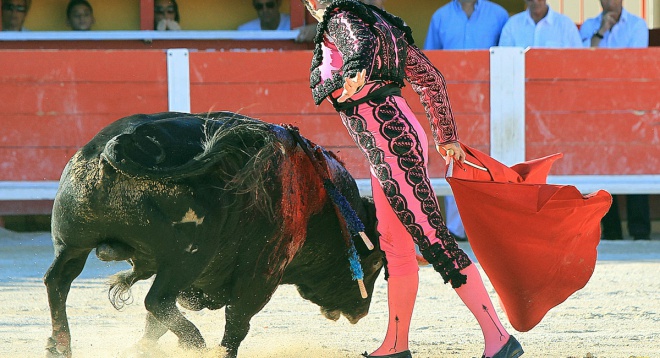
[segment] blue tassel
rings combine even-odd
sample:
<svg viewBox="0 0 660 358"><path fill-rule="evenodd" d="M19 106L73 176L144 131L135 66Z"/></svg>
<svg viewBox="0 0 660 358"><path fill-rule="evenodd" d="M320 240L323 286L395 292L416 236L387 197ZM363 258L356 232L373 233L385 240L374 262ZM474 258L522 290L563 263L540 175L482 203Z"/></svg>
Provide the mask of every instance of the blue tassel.
<svg viewBox="0 0 660 358"><path fill-rule="evenodd" d="M363 280L364 274L361 266L359 257L356 249L351 239L351 245L349 249L349 258L350 266L352 274L352 280Z"/></svg>
<svg viewBox="0 0 660 358"><path fill-rule="evenodd" d="M360 234L359 233L365 231L364 225L343 195L338 191L330 179L323 180L324 187L331 198L331 199L339 209L346 223L352 237Z"/></svg>
<svg viewBox="0 0 660 358"><path fill-rule="evenodd" d="M339 192L330 180L326 179L323 183L324 187L331 198L331 199L339 209L348 227L351 237L350 242L350 246L348 251L351 271L353 280L363 280L364 276L359 257L352 238L365 230L363 224L344 196Z"/></svg>

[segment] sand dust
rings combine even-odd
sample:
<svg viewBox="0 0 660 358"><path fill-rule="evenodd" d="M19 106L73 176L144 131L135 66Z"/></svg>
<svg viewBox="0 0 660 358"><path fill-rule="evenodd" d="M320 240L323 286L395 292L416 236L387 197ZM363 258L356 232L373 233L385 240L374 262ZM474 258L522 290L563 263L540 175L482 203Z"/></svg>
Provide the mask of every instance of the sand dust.
<svg viewBox="0 0 660 358"><path fill-rule="evenodd" d="M599 260L594 275L586 287L549 312L540 324L529 332L514 332L508 323L504 325L516 335L526 351L525 357L660 357L660 239L644 242L634 241L602 242L599 248ZM322 317L317 306L300 298L293 286L282 286L262 311L253 318L250 331L238 352L242 358L281 357L359 357L359 353L375 349L384 333L386 321L386 287L381 275L376 287L370 314L354 326L344 319L333 322ZM160 341L158 347L143 356L134 345L142 334L145 312L142 302L151 282L141 282L133 288L134 303L119 313L108 302L105 279L111 274L129 267L124 263L104 263L91 256L82 275L74 281L68 300L68 315L72 333L73 357L202 357L200 353L185 352L178 349L175 336L169 332ZM50 319L45 288L41 279L53 256L48 233L13 233L0 228L0 355L5 358L43 357L45 341L50 334ZM430 267L422 267L420 272L421 284L411 330L411 348L414 357L480 357L483 349L481 333L476 322L457 296ZM217 346L223 337L224 311L206 311L185 313L197 325L210 347ZM463 248L472 256L469 245L461 244ZM493 296L492 285L485 281Z"/></svg>

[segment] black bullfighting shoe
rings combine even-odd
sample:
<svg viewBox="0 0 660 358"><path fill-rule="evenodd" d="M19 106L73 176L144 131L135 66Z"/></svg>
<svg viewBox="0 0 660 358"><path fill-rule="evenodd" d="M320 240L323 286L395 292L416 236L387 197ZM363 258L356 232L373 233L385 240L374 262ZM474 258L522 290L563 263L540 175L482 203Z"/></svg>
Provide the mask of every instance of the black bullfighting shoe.
<svg viewBox="0 0 660 358"><path fill-rule="evenodd" d="M399 352L387 355L381 356L374 356L370 355L366 352L363 353L362 356L368 358L412 358L412 356L410 350L406 350L406 351Z"/></svg>
<svg viewBox="0 0 660 358"><path fill-rule="evenodd" d="M521 356L524 352L520 344L515 337L511 335L506 343L496 354L491 357L487 357L483 354L482 358L516 358Z"/></svg>

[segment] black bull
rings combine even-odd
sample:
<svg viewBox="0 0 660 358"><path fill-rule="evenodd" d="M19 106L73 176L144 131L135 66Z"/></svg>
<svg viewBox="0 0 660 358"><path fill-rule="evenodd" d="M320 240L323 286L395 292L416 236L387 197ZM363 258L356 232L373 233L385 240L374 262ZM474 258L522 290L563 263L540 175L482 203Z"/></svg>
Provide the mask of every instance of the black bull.
<svg viewBox="0 0 660 358"><path fill-rule="evenodd" d="M370 252L359 239L355 243L360 257L369 298L363 299L351 274L345 228L323 187L322 181L311 162L287 129L228 112L199 115L169 113L130 116L116 121L101 131L70 160L63 172L53 208L52 227L55 258L45 277L53 329L46 348L48 356L71 356L71 340L66 311L66 300L72 282L82 271L89 253L94 249L101 260L127 260L133 268L112 276L109 296L115 308L123 305L129 288L137 281L155 277L146 297L147 320L143 341L154 342L169 330L176 334L182 347L200 349L206 346L204 340L194 324L185 318L175 304L193 310L226 308L226 322L219 355L233 358L248 331L250 319L264 307L280 284L295 284L302 297L318 305L326 317L337 320L342 314L354 323L367 314L374 283L383 265L383 256L379 248ZM360 197L355 181L334 156L325 151L317 150L335 185L344 195L363 222L373 243L377 244L375 209L372 200Z"/></svg>

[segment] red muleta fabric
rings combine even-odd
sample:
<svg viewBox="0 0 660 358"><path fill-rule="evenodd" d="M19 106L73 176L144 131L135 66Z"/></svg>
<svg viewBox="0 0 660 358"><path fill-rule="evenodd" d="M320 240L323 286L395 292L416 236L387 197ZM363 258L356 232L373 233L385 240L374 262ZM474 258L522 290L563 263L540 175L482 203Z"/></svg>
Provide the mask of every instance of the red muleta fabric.
<svg viewBox="0 0 660 358"><path fill-rule="evenodd" d="M564 155L556 154L508 167L480 151L461 144L470 162L488 169L484 171L465 164L458 165L452 162L448 168L446 177L453 191L469 242L478 261L494 287L509 321L516 330L525 332L536 326L550 309L565 301L572 294L585 286L594 271L600 237L600 221L610 207L612 200L611 194L603 190L587 195L582 195L575 186L546 184L546 179L553 162Z"/></svg>

